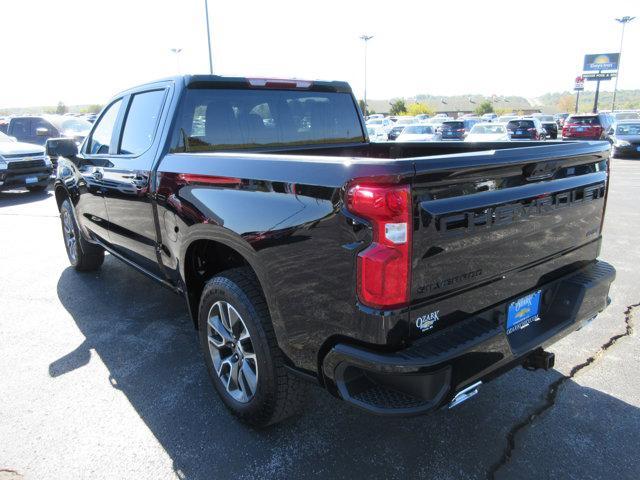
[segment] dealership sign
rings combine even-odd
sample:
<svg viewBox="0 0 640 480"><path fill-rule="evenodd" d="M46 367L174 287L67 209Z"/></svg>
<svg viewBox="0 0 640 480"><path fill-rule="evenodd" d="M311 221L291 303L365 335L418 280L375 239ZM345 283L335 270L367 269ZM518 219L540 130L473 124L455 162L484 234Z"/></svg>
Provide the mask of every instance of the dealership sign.
<svg viewBox="0 0 640 480"><path fill-rule="evenodd" d="M610 80L614 77L617 76L616 72L599 72L597 73L587 73L583 74L583 76L586 80L590 81L603 80Z"/></svg>
<svg viewBox="0 0 640 480"><path fill-rule="evenodd" d="M584 89L584 78L580 76L577 76L575 80L574 91L583 91Z"/></svg>
<svg viewBox="0 0 640 480"><path fill-rule="evenodd" d="M618 70L619 57L619 53L606 53L604 54L587 54L584 58L584 65L583 69L585 72L590 71L605 71Z"/></svg>

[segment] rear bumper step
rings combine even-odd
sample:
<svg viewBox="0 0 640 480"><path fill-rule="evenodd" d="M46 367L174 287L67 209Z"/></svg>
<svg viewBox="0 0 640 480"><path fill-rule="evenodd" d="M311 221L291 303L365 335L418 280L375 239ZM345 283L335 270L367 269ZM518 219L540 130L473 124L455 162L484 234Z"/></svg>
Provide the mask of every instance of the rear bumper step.
<svg viewBox="0 0 640 480"><path fill-rule="evenodd" d="M597 261L569 275L539 287L542 292L543 304L540 311L541 320L521 330L507 335L505 325L505 314L511 299L440 331L419 339L406 349L390 353L344 343L337 344L327 354L323 363L323 373L327 382L335 387L335 392L346 401L371 412L383 415L414 415L427 412L446 404L458 404L476 394L480 382L485 382L513 367L521 364L530 369L553 367L554 357L543 349L591 320L609 304L609 288L615 277L615 269L605 262Z"/></svg>

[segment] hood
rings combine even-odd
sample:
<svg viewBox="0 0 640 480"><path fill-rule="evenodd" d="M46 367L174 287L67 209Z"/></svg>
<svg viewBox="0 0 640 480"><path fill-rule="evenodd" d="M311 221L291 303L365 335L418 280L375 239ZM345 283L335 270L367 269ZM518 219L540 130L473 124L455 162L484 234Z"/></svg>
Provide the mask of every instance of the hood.
<svg viewBox="0 0 640 480"><path fill-rule="evenodd" d="M44 147L39 145L21 142L0 142L0 155L15 155L26 154L39 155L43 154L45 150Z"/></svg>

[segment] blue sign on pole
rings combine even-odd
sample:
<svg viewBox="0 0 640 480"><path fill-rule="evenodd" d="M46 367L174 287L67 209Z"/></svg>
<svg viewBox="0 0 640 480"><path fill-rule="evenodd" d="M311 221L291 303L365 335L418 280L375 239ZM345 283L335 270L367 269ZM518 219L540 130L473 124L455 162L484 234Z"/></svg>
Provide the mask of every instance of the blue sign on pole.
<svg viewBox="0 0 640 480"><path fill-rule="evenodd" d="M585 54L583 71L607 71L618 70L619 59L620 53L605 53L603 54Z"/></svg>

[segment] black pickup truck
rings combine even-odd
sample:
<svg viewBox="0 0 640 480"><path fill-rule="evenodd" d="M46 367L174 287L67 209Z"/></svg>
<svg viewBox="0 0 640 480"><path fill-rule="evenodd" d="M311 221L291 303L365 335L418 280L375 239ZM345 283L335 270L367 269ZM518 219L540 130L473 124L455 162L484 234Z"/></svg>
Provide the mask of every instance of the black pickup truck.
<svg viewBox="0 0 640 480"><path fill-rule="evenodd" d="M370 143L358 105L347 83L187 75L140 86L119 94L105 107L80 149L71 139L49 139L48 154L59 158L55 190L69 262L80 272L100 268L106 251L184 297L199 337L213 385L228 408L246 423L262 426L280 421L299 409L309 380L362 409L385 415L411 415L458 404L477 393L480 384L519 364L529 369L553 367L553 355L542 349L591 320L607 306L615 268L598 260L608 188L609 146L607 142L431 143Z"/></svg>

